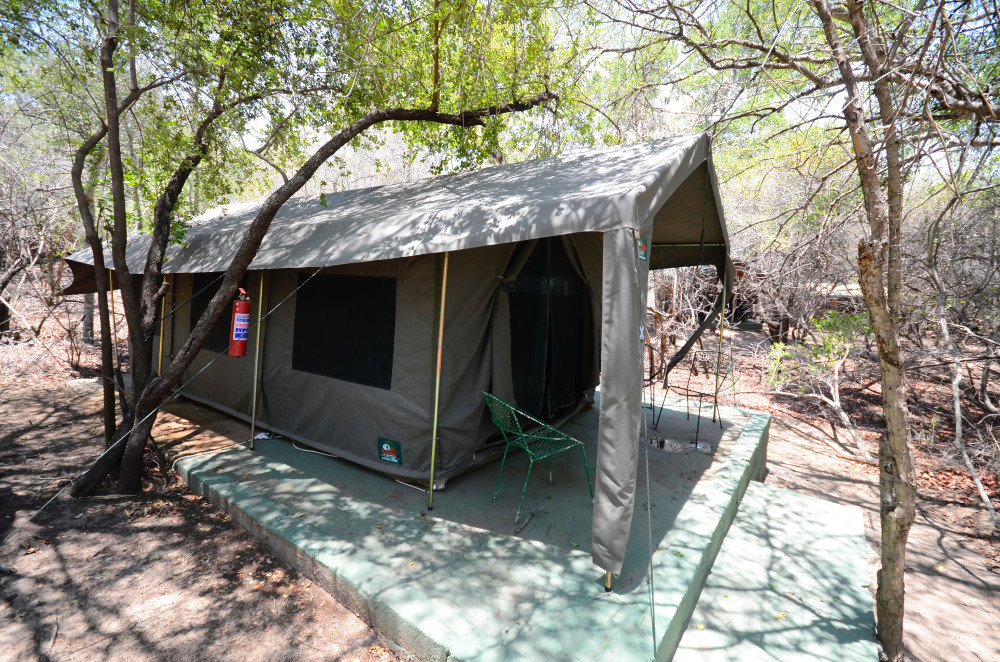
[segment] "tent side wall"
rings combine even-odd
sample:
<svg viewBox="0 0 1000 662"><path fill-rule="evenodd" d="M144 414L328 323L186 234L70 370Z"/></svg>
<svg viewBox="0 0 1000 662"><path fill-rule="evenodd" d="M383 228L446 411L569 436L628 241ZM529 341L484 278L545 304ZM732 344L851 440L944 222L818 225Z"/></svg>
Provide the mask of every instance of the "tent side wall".
<svg viewBox="0 0 1000 662"><path fill-rule="evenodd" d="M195 358L181 380L178 390L217 405L231 413L249 414L252 388L253 348L248 348L248 358L231 357L226 351L219 352L203 349ZM191 332L193 298L197 293L194 287L194 276L187 274L170 275L172 296L167 306L175 308L169 320L169 330L165 337L163 363L165 368L171 356L177 353ZM257 292L260 274L248 274L248 284L251 292ZM231 309L219 319L219 325L229 327ZM255 306L252 310L252 319L257 319ZM158 338L154 338L154 347L158 347ZM206 293L215 291L209 288Z"/></svg>
<svg viewBox="0 0 1000 662"><path fill-rule="evenodd" d="M431 321L434 303L435 257L429 256L322 269L311 283L323 294L324 276L344 276L390 280L394 286L394 309L381 311L380 319L339 318L336 311L319 306L297 311L303 289L298 289L316 270L276 270L252 273L249 285L252 298L251 322L256 322L259 278L264 275L263 313L269 313L262 325L257 424L356 462L403 476L416 477L426 475L430 457L421 452L429 433L428 414L433 373ZM310 352L324 351L345 356L357 353L350 347L315 347L295 335L296 321L301 325L326 324L320 335L333 323L362 334L379 325L392 324L391 379L388 388L322 375L322 357L310 356ZM256 328L250 330L247 357L233 358L203 348L185 375L179 390L187 396L246 419L251 411ZM176 313L172 348L176 351L189 335L191 306L185 306ZM401 448L399 465L380 459L379 438L397 442ZM183 302L191 293L193 275L175 275L177 297Z"/></svg>
<svg viewBox="0 0 1000 662"><path fill-rule="evenodd" d="M316 277L333 276L391 279L395 282L395 309L381 314L394 317L391 380L390 388L351 382L302 369L303 356L295 357L296 324L321 324L337 311L299 310L303 289L296 290L315 270L277 270L251 273L247 286L252 299L251 322L256 322L259 279L264 278L264 313L281 303L263 322L257 414L258 425L371 468L405 477L427 479L430 466L430 414L432 410L437 341L437 320L443 261L441 254L325 268ZM512 400L509 311L503 278L520 244L497 245L450 253L441 384L437 477L445 479L483 462L493 454L487 444L497 433L483 405L481 391L490 391ZM182 394L247 420L251 409L256 328L250 330L247 357L236 358L203 349L185 375ZM567 238L580 271L587 279L594 310L592 385L596 385L600 330L601 234L585 233ZM184 305L175 312L165 330L165 363L189 336L191 305ZM175 287L170 307L190 298L194 277L189 274L171 275ZM335 323L366 331L385 320L341 318L334 314ZM391 441L401 460L398 464L387 462L379 448Z"/></svg>
<svg viewBox="0 0 1000 662"><path fill-rule="evenodd" d="M494 349L503 346L505 337L509 335L509 328L495 327L494 322L502 305L500 275L505 272L516 247L513 243L449 253L439 415L437 476L444 478L481 463L484 458L473 455L483 449L495 431L487 415L481 392L494 390L494 377L499 366L506 365L509 373L509 353L498 361ZM444 263L439 260L436 303L440 304L440 289ZM432 346L437 349L436 325ZM432 396L428 401L428 411L434 405ZM437 308L432 319L437 320Z"/></svg>
<svg viewBox="0 0 1000 662"><path fill-rule="evenodd" d="M268 300L271 307L289 297L264 327L265 345L262 361L260 417L266 424L319 448L364 465L411 478L426 475L430 457L423 452L429 433L428 416L433 370L432 356L433 334L432 326L435 259L430 256L323 269L315 284L326 287L324 276L390 279L395 285L393 309L376 309L369 319L357 319L329 307L323 300L307 302L303 289L295 291L311 272L283 270L272 272ZM357 348L328 342L310 347L298 346L297 325L345 326L349 335L374 333L386 323L391 323L391 377L388 384L359 383L321 374L322 352L351 359ZM380 455L380 445L391 441L396 454ZM399 459L396 463L380 457ZM315 308L299 308L305 304Z"/></svg>

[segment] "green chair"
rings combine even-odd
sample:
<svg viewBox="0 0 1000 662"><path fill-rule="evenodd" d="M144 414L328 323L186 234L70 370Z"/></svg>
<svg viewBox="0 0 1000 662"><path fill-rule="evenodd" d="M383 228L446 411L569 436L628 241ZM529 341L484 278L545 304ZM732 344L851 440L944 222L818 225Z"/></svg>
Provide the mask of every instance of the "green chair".
<svg viewBox="0 0 1000 662"><path fill-rule="evenodd" d="M532 467L536 461L548 458L549 462L549 483L552 484L552 455L578 447L583 454L584 466L592 502L593 492L583 443L536 419L506 402L484 391L483 396L491 414L492 420L501 431L506 442L506 446L493 497L495 503L506 458L512 446L516 446L524 450L528 455L530 462L515 521L518 522Z"/></svg>

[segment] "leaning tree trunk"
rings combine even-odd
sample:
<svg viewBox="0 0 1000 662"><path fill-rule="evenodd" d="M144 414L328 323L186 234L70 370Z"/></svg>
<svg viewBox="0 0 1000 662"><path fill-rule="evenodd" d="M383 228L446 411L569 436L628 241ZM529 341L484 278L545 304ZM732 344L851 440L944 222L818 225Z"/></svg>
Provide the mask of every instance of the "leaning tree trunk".
<svg viewBox="0 0 1000 662"><path fill-rule="evenodd" d="M153 404L146 398L142 398L136 403L134 424L123 447L120 463L120 473L116 485L116 492L123 493L135 493L142 491L142 478L144 474L144 462L145 450L155 422L159 403Z"/></svg>
<svg viewBox="0 0 1000 662"><path fill-rule="evenodd" d="M141 488L143 454L160 405L169 396L171 388L177 384L200 350L214 325L233 299L240 280L254 257L273 219L284 203L312 177L318 168L345 145L372 126L388 121L424 121L463 127L484 126L483 118L527 110L559 98L557 94L545 90L527 100L463 111L456 114L421 109L393 108L373 110L346 127L321 146L290 179L268 196L247 230L215 295L183 344L161 375L150 376L151 354L144 353L144 344L139 336L144 332L143 311L150 313L165 289L153 290L166 241L167 233L154 230L146 272L156 270L152 278L145 274L141 297L125 296L125 306L141 309L126 311L135 357L147 367L133 371L133 413L135 425L122 423L122 429L129 430L127 442L122 443L121 470L115 489L120 492L133 492ZM203 143L198 138L194 154L180 166L158 202L154 214L155 224L165 223L164 228L169 228L170 214L187 178L205 152ZM102 461L88 469L78 482L94 490L112 469ZM116 266L126 274L124 240L119 239L113 250ZM207 131L211 121L222 114L223 109L217 106L199 129ZM74 486L74 496L85 496L89 490ZM109 92L107 106L111 111L111 96Z"/></svg>
<svg viewBox="0 0 1000 662"><path fill-rule="evenodd" d="M830 406L840 422L850 435L856 451L855 455L851 459L873 466L877 466L877 461L873 455L866 449L864 443L859 434L851 419L838 401L831 401Z"/></svg>
<svg viewBox="0 0 1000 662"><path fill-rule="evenodd" d="M120 467L126 444L122 438L128 435L132 427L133 420L131 415L126 415L112 437L105 452L80 476L73 483L70 494L75 497L88 496L97 490L101 485L105 477L115 472Z"/></svg>

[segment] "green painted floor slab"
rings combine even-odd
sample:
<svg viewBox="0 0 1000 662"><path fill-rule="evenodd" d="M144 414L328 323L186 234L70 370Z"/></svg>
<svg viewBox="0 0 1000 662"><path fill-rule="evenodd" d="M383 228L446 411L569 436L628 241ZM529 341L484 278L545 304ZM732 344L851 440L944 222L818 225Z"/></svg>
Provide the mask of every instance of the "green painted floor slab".
<svg viewBox="0 0 1000 662"><path fill-rule="evenodd" d="M874 617L866 561L864 526L860 510L755 482L749 487L678 649L675 660L704 662L811 661L852 662L878 660L874 639Z"/></svg>
<svg viewBox="0 0 1000 662"><path fill-rule="evenodd" d="M666 451L640 445L636 508L625 564L611 594L603 591L603 574L590 560L591 505L579 454L566 453L554 458L554 484L547 484L544 470L532 473L523 510L535 514L517 535L513 521L528 462L518 454L508 459L496 504L491 499L499 465L495 462L449 481L429 512L426 493L345 461L301 450L285 439L258 440L255 451L240 447L178 461L177 467L192 488L226 509L288 562L310 576L392 641L421 660L499 661L504 660L594 660L623 661L671 658L748 483L763 474L769 416L724 406L721 420L713 423L707 406L700 422L684 400L669 400L656 431L652 427L655 412L649 412L648 437L667 437ZM592 463L596 455L597 407L583 412L562 428L585 442Z"/></svg>

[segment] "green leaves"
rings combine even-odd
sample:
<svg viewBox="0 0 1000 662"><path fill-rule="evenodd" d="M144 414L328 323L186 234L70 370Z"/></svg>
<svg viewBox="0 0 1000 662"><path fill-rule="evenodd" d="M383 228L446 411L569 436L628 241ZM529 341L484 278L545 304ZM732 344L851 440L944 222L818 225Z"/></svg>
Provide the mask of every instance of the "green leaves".
<svg viewBox="0 0 1000 662"><path fill-rule="evenodd" d="M550 5L530 0L482 3L475 0L226 0L204 3L150 0L137 4L133 21L124 7L113 64L121 107L122 158L125 170L126 222L129 230L152 228L157 219L170 219L169 241L182 243L190 220L210 207L237 200L263 197L306 162L318 145L376 109L429 107L448 114L520 101L561 86L576 74L570 62L575 43L556 37ZM104 4L15 0L0 10L6 41L0 44L4 89L56 127L54 143L68 155L103 130L105 115L101 69L94 46L102 41ZM520 135L513 142L503 140L508 121L494 116L475 128L407 122L388 128L403 135L409 158L429 158L433 173L476 167L492 156L506 156L538 135L553 144L541 108L515 124ZM108 226L111 213L106 155L100 142L83 166L98 224ZM377 143L378 135L359 136L353 145Z"/></svg>
<svg viewBox="0 0 1000 662"><path fill-rule="evenodd" d="M830 379L835 367L848 358L857 345L860 336L871 333L868 317L865 313L851 313L829 310L822 317L810 319L810 332L800 345L790 346L778 341L772 344L768 353L767 385L780 390L797 380L807 380L811 378ZM804 393L808 390L805 383L800 383Z"/></svg>
<svg viewBox="0 0 1000 662"><path fill-rule="evenodd" d="M785 365L785 359L789 357L790 353L786 344L782 342L775 342L770 347L768 353L768 365L765 382L769 386L780 390L785 384L791 380L790 372L786 372Z"/></svg>

